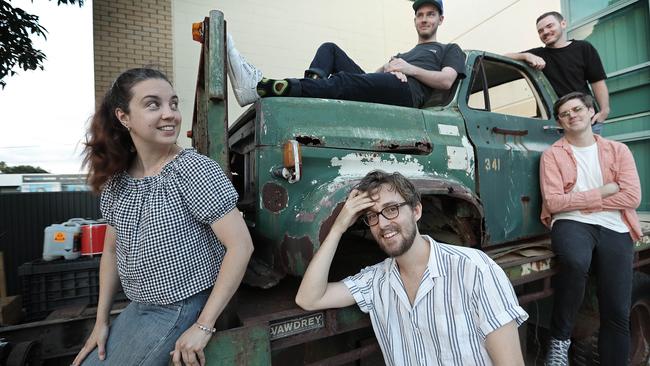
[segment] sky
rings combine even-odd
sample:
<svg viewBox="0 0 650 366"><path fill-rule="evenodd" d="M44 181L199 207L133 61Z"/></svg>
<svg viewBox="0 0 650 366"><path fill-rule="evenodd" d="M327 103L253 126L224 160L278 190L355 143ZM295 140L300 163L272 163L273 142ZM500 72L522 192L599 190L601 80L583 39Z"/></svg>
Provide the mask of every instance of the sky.
<svg viewBox="0 0 650 366"><path fill-rule="evenodd" d="M19 74L5 79L7 86L0 90L0 159L10 165L36 165L56 174L79 173L86 125L94 110L94 96L92 0L85 0L84 6L80 8L76 5L56 5L56 0L11 0L11 5L40 16L40 23L48 29L47 40L34 37L35 46L46 53L45 71L38 70L28 71L18 70ZM462 22L447 20L445 24L446 33L454 35L452 41L462 43L465 48L487 49L498 53L529 48L539 43L533 26L535 16L550 9L559 9L559 0L496 0L488 18L481 11L465 15L469 18ZM186 56L178 58L181 67L175 66L176 86L182 101L185 96L188 103L183 107L185 121L191 121L191 109L194 92L196 72L195 68L198 61L198 44L187 40L185 30L175 43L175 47L190 42L197 59ZM501 22L484 22L498 14L507 18L520 13L527 14L520 27L527 30L524 37L518 37L512 42L504 42L493 34L504 33ZM189 7L186 14L181 12L175 24L181 29L188 27L189 22L202 18L207 12L200 12L198 16L190 11L195 7ZM464 6L481 0L461 0L448 3L449 14L459 13ZM242 112L231 102L231 120ZM242 12L237 0L223 2ZM196 1L209 9L208 0ZM408 37L412 37L412 29L410 25L406 28ZM285 64L284 59L279 59L278 65ZM268 57L264 56L265 63L269 63ZM478 32L478 25L484 25Z"/></svg>
<svg viewBox="0 0 650 366"><path fill-rule="evenodd" d="M11 0L10 5L39 16L39 23L48 30L47 41L41 37L32 37L36 48L44 52L47 58L43 63L46 71L15 69L19 74L4 79L7 84L0 92L0 160L11 166L18 165L40 166L51 173L66 174L81 172L81 155L87 122L94 110L94 95L92 1L86 0L81 8L77 5L56 5L56 1L37 0L33 3L29 0Z"/></svg>

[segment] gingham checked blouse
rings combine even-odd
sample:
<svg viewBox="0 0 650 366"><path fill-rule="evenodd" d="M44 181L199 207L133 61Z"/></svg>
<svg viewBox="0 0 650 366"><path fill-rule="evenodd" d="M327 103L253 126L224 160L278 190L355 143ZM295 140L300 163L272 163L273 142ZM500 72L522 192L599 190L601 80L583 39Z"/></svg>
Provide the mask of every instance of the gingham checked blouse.
<svg viewBox="0 0 650 366"><path fill-rule="evenodd" d="M101 194L100 209L108 224L115 228L117 235L116 249L118 273L125 294L132 301L160 304L169 304L186 298L212 286L216 279L226 250L209 226L233 209L238 199L236 191L217 163L191 149L184 149L175 158L164 166L158 175L139 179L132 178L126 172L118 173L107 182Z"/></svg>

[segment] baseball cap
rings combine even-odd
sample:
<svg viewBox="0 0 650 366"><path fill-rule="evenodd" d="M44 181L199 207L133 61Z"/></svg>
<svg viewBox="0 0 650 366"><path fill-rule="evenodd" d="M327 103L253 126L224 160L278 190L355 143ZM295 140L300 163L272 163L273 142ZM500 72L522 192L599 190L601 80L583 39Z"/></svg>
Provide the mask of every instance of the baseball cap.
<svg viewBox="0 0 650 366"><path fill-rule="evenodd" d="M418 9L418 8L425 4L431 4L437 7L441 16L443 13L443 7L442 0L415 0L413 4L413 8L416 13Z"/></svg>

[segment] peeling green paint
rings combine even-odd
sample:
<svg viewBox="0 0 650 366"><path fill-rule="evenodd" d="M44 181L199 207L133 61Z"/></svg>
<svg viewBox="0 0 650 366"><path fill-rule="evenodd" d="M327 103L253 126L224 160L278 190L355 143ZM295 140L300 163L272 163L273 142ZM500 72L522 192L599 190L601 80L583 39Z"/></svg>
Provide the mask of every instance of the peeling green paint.
<svg viewBox="0 0 650 366"><path fill-rule="evenodd" d="M212 338L204 350L206 361L206 365L210 366L233 365L271 365L271 353L268 326L259 325L255 326L249 326L220 331Z"/></svg>

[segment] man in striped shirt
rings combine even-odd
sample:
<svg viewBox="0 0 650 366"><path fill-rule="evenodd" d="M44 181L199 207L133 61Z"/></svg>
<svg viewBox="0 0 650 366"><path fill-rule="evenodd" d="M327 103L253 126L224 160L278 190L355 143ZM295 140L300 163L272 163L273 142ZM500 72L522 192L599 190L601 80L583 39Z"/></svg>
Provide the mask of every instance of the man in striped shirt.
<svg viewBox="0 0 650 366"><path fill-rule="evenodd" d="M422 215L420 196L411 182L400 174L375 171L365 176L349 196L326 238L310 263L296 297L297 304L307 310L345 307L357 303L363 312L369 313L375 334L387 365L524 365L516 327L529 317L520 306L510 283L500 267L481 251L440 243L427 236L420 235L416 224ZM361 216L380 247L390 258L340 282L328 283L328 273L341 236Z"/></svg>

